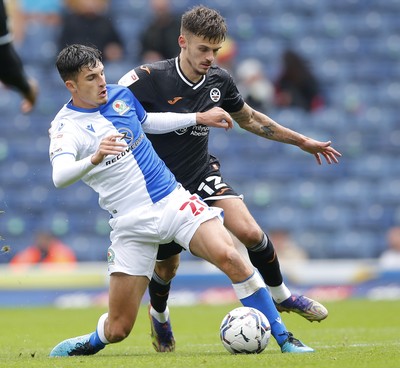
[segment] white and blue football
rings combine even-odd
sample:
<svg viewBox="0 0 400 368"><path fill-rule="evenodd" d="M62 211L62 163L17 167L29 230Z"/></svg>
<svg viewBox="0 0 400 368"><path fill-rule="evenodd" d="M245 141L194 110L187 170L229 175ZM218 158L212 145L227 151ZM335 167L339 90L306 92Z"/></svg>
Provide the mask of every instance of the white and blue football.
<svg viewBox="0 0 400 368"><path fill-rule="evenodd" d="M223 319L220 328L220 337L223 345L231 354L258 354L265 350L268 344L271 334L270 324L265 315L256 309L248 307L239 307L229 312Z"/></svg>

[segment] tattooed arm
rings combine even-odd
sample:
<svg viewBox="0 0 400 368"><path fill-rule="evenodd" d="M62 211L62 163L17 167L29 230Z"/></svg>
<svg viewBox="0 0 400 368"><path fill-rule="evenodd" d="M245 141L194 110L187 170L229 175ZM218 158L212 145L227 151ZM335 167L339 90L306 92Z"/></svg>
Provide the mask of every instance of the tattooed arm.
<svg viewBox="0 0 400 368"><path fill-rule="evenodd" d="M267 116L253 109L245 103L243 107L240 111L231 114L232 118L238 123L240 127L250 132L265 138L279 142L294 145L307 152L314 155L318 164L322 164L321 154L330 165L333 162L338 163L338 158L342 155L331 146L331 141L321 142L313 139L283 126L279 124Z"/></svg>

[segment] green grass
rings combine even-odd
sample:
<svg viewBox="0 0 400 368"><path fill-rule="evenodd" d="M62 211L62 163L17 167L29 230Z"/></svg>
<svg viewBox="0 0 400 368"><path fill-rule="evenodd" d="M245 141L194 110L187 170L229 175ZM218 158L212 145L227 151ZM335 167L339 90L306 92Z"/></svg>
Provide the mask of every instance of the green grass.
<svg viewBox="0 0 400 368"><path fill-rule="evenodd" d="M326 303L330 313L329 318L321 323L311 323L296 315L283 313L284 321L289 330L304 342L317 350L312 354L282 354L273 338L265 351L259 355L231 355L223 348L218 335L219 325L225 313L237 305L182 307L170 307L177 345L175 353L158 354L151 347L146 307L141 308L136 326L129 337L121 343L108 346L96 355L88 357L48 358L48 354L54 345L64 339L93 331L100 315L105 309L96 308L63 310L52 308L14 309L1 309L0 358L0 367L60 368L93 367L122 368L126 367L145 368L162 368L166 367L179 368L216 367L221 368L248 367L307 368L312 367L325 368L336 367L345 368L400 367L400 301L384 301L351 300L347 301Z"/></svg>

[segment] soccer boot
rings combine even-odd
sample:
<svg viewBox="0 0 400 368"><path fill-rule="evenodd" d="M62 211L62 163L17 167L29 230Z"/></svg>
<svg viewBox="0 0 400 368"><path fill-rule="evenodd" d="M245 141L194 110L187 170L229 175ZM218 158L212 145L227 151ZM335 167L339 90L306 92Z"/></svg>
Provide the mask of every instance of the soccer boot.
<svg viewBox="0 0 400 368"><path fill-rule="evenodd" d="M292 294L289 298L280 303L275 303L276 307L279 312L293 312L298 314L310 321L310 322L317 321L319 322L324 319L328 316L328 312L326 308L322 304L303 295L298 295Z"/></svg>
<svg viewBox="0 0 400 368"><path fill-rule="evenodd" d="M305 345L299 340L294 337L292 333L288 332L284 333L288 336L287 338L281 346L281 352L284 353L307 353L314 352L314 349L311 348Z"/></svg>
<svg viewBox="0 0 400 368"><path fill-rule="evenodd" d="M50 353L50 357L66 357L70 356L91 355L95 354L99 351L105 347L95 347L90 344L90 338L92 334L88 334L81 336L77 337L68 339L63 341L53 348Z"/></svg>
<svg viewBox="0 0 400 368"><path fill-rule="evenodd" d="M150 314L151 305L149 305L148 313L149 315L151 330L152 345L157 352L173 352L175 349L175 342L171 326L170 319L163 323L160 322Z"/></svg>

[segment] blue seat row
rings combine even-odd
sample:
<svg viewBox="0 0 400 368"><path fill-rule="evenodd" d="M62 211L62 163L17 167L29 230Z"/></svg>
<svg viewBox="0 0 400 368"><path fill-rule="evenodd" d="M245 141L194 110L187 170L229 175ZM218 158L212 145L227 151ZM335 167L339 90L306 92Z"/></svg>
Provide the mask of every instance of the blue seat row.
<svg viewBox="0 0 400 368"><path fill-rule="evenodd" d="M266 231L286 227L313 258L376 257L384 247L384 230L400 221L400 166L397 161L400 153L400 130L398 109L400 98L400 47L398 43L400 28L396 15L400 9L400 1L346 0L335 2L330 1L290 0L285 1L259 0L232 3L226 0L204 0L203 4L219 9L228 20L229 32L238 42L237 62L246 57L260 57L272 78L278 72L281 52L286 46L295 47L305 55L320 78L328 106L312 114L296 109L273 109L267 113L276 121L290 128L323 141L330 139L343 156L339 165L317 165L313 157L295 147L257 137L237 127L229 132L213 129L210 138L210 151L221 160L223 177L243 196L252 214ZM36 110L28 116L18 113L19 97L14 91L1 88L0 111L2 126L0 137L0 209L7 212L0 216L0 234L17 250L29 244L36 229L50 228L75 249L80 260L104 260L109 241L108 215L98 207L96 194L80 182L69 188L58 190L52 185L48 149L48 127L54 115L69 97L54 67L56 31L33 24L25 44L19 49L29 74L39 79L41 92ZM147 0L112 0L110 10L127 43L128 57L124 62L106 65L108 81L115 82L119 76L138 63L138 34L150 15ZM197 4L195 0L172 0L178 12ZM182 258L190 258L186 252Z"/></svg>

